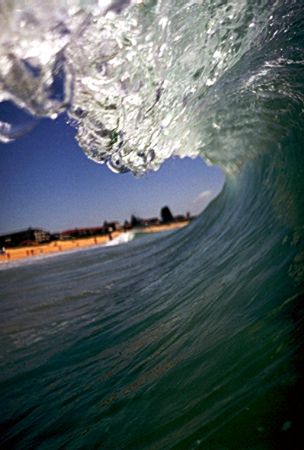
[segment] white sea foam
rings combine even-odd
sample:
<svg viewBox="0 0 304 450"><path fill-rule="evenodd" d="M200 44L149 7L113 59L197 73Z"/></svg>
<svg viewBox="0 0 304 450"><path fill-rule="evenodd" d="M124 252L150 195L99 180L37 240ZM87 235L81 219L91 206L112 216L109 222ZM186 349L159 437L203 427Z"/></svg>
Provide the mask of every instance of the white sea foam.
<svg viewBox="0 0 304 450"><path fill-rule="evenodd" d="M105 245L106 246L114 246L127 243L134 239L135 235L135 233L133 232L126 232L121 234L112 240L107 242Z"/></svg>

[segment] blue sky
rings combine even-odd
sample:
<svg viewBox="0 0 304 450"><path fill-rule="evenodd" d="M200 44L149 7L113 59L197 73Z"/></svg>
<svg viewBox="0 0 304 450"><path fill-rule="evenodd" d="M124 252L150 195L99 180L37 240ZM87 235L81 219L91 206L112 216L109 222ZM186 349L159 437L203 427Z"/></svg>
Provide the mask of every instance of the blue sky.
<svg viewBox="0 0 304 450"><path fill-rule="evenodd" d="M1 181L0 202L1 206L0 227L0 234L31 227L40 227L53 232L75 227L98 226L105 220L116 220L123 221L133 214L143 217L158 217L162 206L168 205L173 214L184 214L188 211L197 215L221 189L225 178L218 167L207 167L200 158L193 160L189 158L182 159L174 158L166 162L158 172L154 172L138 179L129 173L118 175L113 173L105 166L90 161L79 147L74 137L76 131L64 121L66 117L62 116L56 120L41 120L31 132L9 144L0 144L0 171Z"/></svg>

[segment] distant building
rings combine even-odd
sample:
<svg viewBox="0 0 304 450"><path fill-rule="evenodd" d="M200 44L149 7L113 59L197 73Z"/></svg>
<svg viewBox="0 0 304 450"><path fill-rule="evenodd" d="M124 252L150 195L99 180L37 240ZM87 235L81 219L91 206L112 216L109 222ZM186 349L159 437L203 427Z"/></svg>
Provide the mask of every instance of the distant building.
<svg viewBox="0 0 304 450"><path fill-rule="evenodd" d="M109 232L121 230L121 226L118 221L110 222L105 221L102 227L96 227L78 228L61 231L58 237L62 240L74 239L81 238L97 236L108 234Z"/></svg>
<svg viewBox="0 0 304 450"><path fill-rule="evenodd" d="M183 222L189 220L189 218L184 216L185 215L178 215L174 217L174 221L177 222Z"/></svg>
<svg viewBox="0 0 304 450"><path fill-rule="evenodd" d="M140 218L134 215L132 215L130 219L130 223L132 228L135 227L142 226L143 224L143 220Z"/></svg>
<svg viewBox="0 0 304 450"><path fill-rule="evenodd" d="M27 245L38 244L50 241L51 234L47 231L40 229L29 228L21 231L0 236L0 246L10 247L14 247Z"/></svg>
<svg viewBox="0 0 304 450"><path fill-rule="evenodd" d="M125 231L130 230L132 227L131 223L126 220L124 221L123 230Z"/></svg>
<svg viewBox="0 0 304 450"><path fill-rule="evenodd" d="M149 218L147 219L143 219L143 225L146 226L152 226L159 225L160 223L160 222L159 218Z"/></svg>
<svg viewBox="0 0 304 450"><path fill-rule="evenodd" d="M122 229L121 224L117 221L113 221L111 222L107 222L108 228L111 228L113 232L114 231L120 231Z"/></svg>
<svg viewBox="0 0 304 450"><path fill-rule="evenodd" d="M94 236L103 235L107 233L107 230L105 226L101 226L103 227L98 227L78 228L61 231L58 237L62 240L74 239Z"/></svg>

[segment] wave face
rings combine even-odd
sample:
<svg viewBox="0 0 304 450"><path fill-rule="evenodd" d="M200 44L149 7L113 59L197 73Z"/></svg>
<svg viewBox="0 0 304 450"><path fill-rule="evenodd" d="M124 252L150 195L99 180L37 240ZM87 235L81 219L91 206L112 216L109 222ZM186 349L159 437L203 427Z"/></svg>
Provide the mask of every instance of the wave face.
<svg viewBox="0 0 304 450"><path fill-rule="evenodd" d="M3 448L208 449L300 449L303 384L303 241L303 171L303 100L304 66L303 6L301 1L208 1L118 2L104 6L67 0L59 10L31 0L18 9L15 2L1 2L1 63L1 101L11 101L38 117L53 117L65 110L78 130L77 139L88 156L118 172L130 170L137 174L156 169L169 156L202 155L208 162L220 164L228 177L222 193L193 224L175 233L139 238L123 246L72 254L2 271L1 314L4 318L0 340L1 352L2 442ZM14 124L2 124L4 142L13 138Z"/></svg>

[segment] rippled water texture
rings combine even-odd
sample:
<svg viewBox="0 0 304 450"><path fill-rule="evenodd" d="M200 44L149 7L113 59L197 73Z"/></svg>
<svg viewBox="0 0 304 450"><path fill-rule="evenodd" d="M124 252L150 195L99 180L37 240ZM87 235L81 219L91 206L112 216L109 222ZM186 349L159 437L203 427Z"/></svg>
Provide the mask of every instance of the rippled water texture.
<svg viewBox="0 0 304 450"><path fill-rule="evenodd" d="M1 273L1 448L77 449L84 448L120 449L297 450L302 448L303 386L303 278L304 272L303 225L304 198L303 129L304 37L302 1L156 1L103 3L74 1L39 2L2 1L0 7L0 100L13 102L35 117L54 117L64 110L77 130L77 139L88 156L118 172L130 170L137 174L156 169L170 155L202 155L208 162L219 164L227 174L223 192L191 226L170 234L138 238L127 244L4 267ZM0 130L3 142L16 138L15 123L2 123Z"/></svg>

